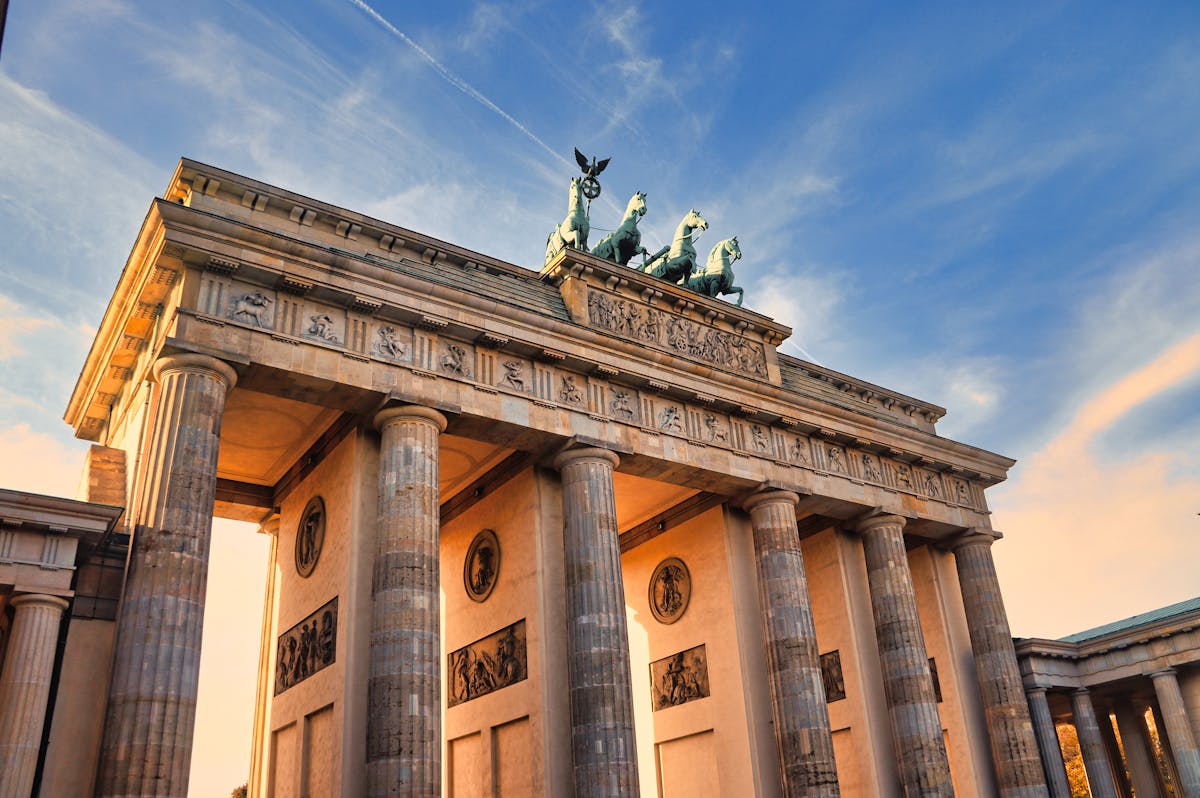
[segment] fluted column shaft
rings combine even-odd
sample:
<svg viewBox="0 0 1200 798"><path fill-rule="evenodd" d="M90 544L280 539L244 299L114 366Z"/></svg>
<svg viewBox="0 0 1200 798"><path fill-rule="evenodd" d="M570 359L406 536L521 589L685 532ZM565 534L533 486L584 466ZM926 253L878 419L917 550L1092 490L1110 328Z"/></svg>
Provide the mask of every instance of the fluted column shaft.
<svg viewBox="0 0 1200 798"><path fill-rule="evenodd" d="M572 731L573 773L576 798L638 796L638 784L627 627L612 473L618 462L617 454L599 448L570 449L556 457L555 466L561 470L564 525L564 554L568 631L568 666Z"/></svg>
<svg viewBox="0 0 1200 798"><path fill-rule="evenodd" d="M877 642L903 792L912 798L955 795L918 612L915 591L908 563L903 534L904 518L892 515L878 515L860 522L858 529L862 536Z"/></svg>
<svg viewBox="0 0 1200 798"><path fill-rule="evenodd" d="M1041 763L1010 630L991 551L994 533L980 531L960 537L953 548L962 596L967 619L979 687L997 780L1000 798L1046 798L1049 794Z"/></svg>
<svg viewBox="0 0 1200 798"><path fill-rule="evenodd" d="M237 380L229 364L204 355L186 354L160 358L151 370L159 384L158 405L148 451L143 493L140 497L120 611L97 795L112 798L136 796L182 798L187 792L195 717L201 640L221 423L227 393Z"/></svg>
<svg viewBox="0 0 1200 798"><path fill-rule="evenodd" d="M799 496L789 491L771 491L754 495L744 503L752 522L758 586L765 638L775 736L780 757L784 796L840 796L830 723L820 670L819 652L795 514Z"/></svg>
<svg viewBox="0 0 1200 798"><path fill-rule="evenodd" d="M1114 709L1121 740L1134 790L1139 798L1157 798L1160 794L1158 787L1155 764L1151 753L1146 743L1146 736L1143 730L1145 725L1144 719L1128 700L1117 703Z"/></svg>
<svg viewBox="0 0 1200 798"><path fill-rule="evenodd" d="M1031 718L1051 798L1071 798L1072 794L1067 778L1061 749L1054 722L1050 712L1045 688L1031 688L1027 693Z"/></svg>
<svg viewBox="0 0 1200 798"><path fill-rule="evenodd" d="M1088 689L1079 689L1072 693L1073 718L1090 790L1093 798L1117 798L1117 792L1097 718Z"/></svg>
<svg viewBox="0 0 1200 798"><path fill-rule="evenodd" d="M31 793L44 726L61 619L68 602L60 597L41 594L21 594L11 600L15 614L7 646L3 670L0 674L0 798L27 798Z"/></svg>
<svg viewBox="0 0 1200 798"><path fill-rule="evenodd" d="M439 510L438 442L447 422L443 415L427 407L406 406L384 409L374 417L382 436L380 453L377 540L372 583L373 600L368 688L367 796L405 796L412 798L440 798L442 762L440 673Z"/></svg>
<svg viewBox="0 0 1200 798"><path fill-rule="evenodd" d="M1200 798L1200 750L1193 735L1184 699L1174 670L1168 668L1150 674L1156 691L1159 707L1178 773L1183 798Z"/></svg>

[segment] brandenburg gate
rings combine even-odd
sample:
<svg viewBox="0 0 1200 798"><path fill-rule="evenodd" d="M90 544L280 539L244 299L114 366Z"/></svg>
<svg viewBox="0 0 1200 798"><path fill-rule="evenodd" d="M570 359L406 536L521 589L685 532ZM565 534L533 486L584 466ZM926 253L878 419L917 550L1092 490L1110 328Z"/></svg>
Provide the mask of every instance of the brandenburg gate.
<svg viewBox="0 0 1200 798"><path fill-rule="evenodd" d="M985 490L1003 479L1014 461L937 435L943 408L781 353L788 327L672 276L588 251L572 214L553 234L539 272L185 158L148 212L74 391L65 418L98 452L120 461L130 554L111 649L95 651L95 662L113 661L103 723L94 733L97 796L182 796L187 794L212 517L252 520L272 539L249 794L261 796L638 796L1047 796L1046 784L995 572ZM657 255L666 270L707 223L693 210L672 250ZM735 236L709 259L725 269L741 255Z"/></svg>

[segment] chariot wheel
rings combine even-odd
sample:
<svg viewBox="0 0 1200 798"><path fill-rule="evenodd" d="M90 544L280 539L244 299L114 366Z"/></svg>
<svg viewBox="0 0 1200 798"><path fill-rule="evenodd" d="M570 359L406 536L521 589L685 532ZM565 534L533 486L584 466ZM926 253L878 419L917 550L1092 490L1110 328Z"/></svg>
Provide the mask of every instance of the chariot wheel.
<svg viewBox="0 0 1200 798"><path fill-rule="evenodd" d="M594 200L601 194L601 187L599 183L594 177L588 176L583 179L581 187L583 195L589 200Z"/></svg>

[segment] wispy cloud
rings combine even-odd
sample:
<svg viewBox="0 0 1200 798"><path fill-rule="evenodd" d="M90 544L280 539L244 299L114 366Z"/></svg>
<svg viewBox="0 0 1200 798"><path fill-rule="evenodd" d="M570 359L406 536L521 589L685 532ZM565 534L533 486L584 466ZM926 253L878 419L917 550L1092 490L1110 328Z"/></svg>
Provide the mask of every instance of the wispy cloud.
<svg viewBox="0 0 1200 798"><path fill-rule="evenodd" d="M1115 461L1104 461L1093 445L1106 430L1152 398L1200 374L1200 337L1197 333L1165 349L1146 364L1121 376L1083 403L1065 429L1019 467L1011 484L994 490L995 522L1010 538L996 548L996 557L1015 634L1026 636L1059 636L1195 595L1195 563L1200 556L1200 520L1198 516L1200 441L1178 441L1169 449L1151 450ZM1048 605L1056 608L1052 616L1045 613Z"/></svg>

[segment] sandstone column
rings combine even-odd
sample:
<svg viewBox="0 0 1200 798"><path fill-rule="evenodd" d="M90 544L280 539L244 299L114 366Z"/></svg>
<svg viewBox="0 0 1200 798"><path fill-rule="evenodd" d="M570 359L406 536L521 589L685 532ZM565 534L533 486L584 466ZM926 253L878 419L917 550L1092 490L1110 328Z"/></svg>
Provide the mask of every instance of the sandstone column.
<svg viewBox="0 0 1200 798"><path fill-rule="evenodd" d="M780 756L785 796L840 796L829 717L823 688L815 628L795 516L798 494L777 490L752 495L744 504L752 519L758 586L765 637L775 736Z"/></svg>
<svg viewBox="0 0 1200 798"><path fill-rule="evenodd" d="M1134 790L1139 798L1157 798L1159 794L1154 762L1141 729L1144 725L1144 720L1127 700L1117 702L1114 710L1119 732Z"/></svg>
<svg viewBox="0 0 1200 798"><path fill-rule="evenodd" d="M11 599L15 614L8 642L3 670L0 674L0 798L27 798L31 793L43 731L61 619L68 602L60 597L41 594L20 594Z"/></svg>
<svg viewBox="0 0 1200 798"><path fill-rule="evenodd" d="M447 423L441 412L421 406L405 406L382 409L374 418L382 436L380 455L377 542L372 585L373 602L368 689L367 795L440 798L442 765L440 670L439 513L438 440Z"/></svg>
<svg viewBox="0 0 1200 798"><path fill-rule="evenodd" d="M1104 743L1101 734L1098 721L1087 689L1081 687L1072 693L1073 718L1090 790L1093 798L1117 798L1117 792Z"/></svg>
<svg viewBox="0 0 1200 798"><path fill-rule="evenodd" d="M1119 798L1131 798L1130 786L1125 774L1125 763L1115 734L1111 715L1106 707L1099 708L1098 725L1105 748L1111 772Z"/></svg>
<svg viewBox="0 0 1200 798"><path fill-rule="evenodd" d="M554 463L562 475L567 632L575 798L638 796L639 792L633 719L631 678L623 583L612 477L619 458L609 450L583 447L560 453Z"/></svg>
<svg viewBox="0 0 1200 798"><path fill-rule="evenodd" d="M1186 707L1174 669L1168 668L1150 673L1153 681L1166 734L1174 757L1183 798L1200 798L1200 751L1194 738Z"/></svg>
<svg viewBox="0 0 1200 798"><path fill-rule="evenodd" d="M145 486L138 505L118 625L97 794L105 797L158 796L183 798L187 792L195 714L201 638L221 421L227 392L233 387L237 375L227 363L204 355L184 354L159 358L151 371L159 383L158 406L147 456Z"/></svg>
<svg viewBox="0 0 1200 798"><path fill-rule="evenodd" d="M1030 688L1027 693L1031 717L1051 798L1071 798L1071 791L1066 775L1065 766L1055 725L1049 709L1045 688Z"/></svg>
<svg viewBox="0 0 1200 798"><path fill-rule="evenodd" d="M878 649L904 796L926 798L955 795L932 682L903 535L904 518L893 515L876 515L861 521L858 526L863 542Z"/></svg>
<svg viewBox="0 0 1200 798"><path fill-rule="evenodd" d="M975 530L959 538L953 545L961 592L967 619L999 793L1002 798L1045 798L1049 794L1025 697L1019 668L991 552L996 536L991 531Z"/></svg>

